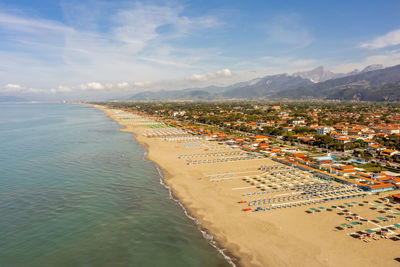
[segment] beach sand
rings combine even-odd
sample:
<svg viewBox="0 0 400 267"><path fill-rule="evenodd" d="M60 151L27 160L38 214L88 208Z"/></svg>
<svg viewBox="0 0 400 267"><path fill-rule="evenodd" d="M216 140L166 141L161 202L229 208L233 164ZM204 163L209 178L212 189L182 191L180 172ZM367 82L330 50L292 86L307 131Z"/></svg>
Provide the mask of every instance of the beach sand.
<svg viewBox="0 0 400 267"><path fill-rule="evenodd" d="M143 135L151 129L140 123L121 117L118 111L100 106L92 105L125 127L122 131L133 133L136 141L145 147L148 152L146 157L162 169L165 182L191 215L201 223L201 227L214 237L219 246L225 248L237 266L398 266L399 262L395 259L400 258L400 241L393 241L389 239L373 240L369 244L353 237L335 227L346 222L344 215L338 215L339 211L326 211L313 214L308 212L310 207L317 207L322 206L327 208L333 205L339 205L346 201L334 201L312 206L304 206L271 211L249 212L241 211L248 205L237 203L245 198L241 194L255 191L255 189L231 190L234 188L250 186L240 179L228 179L217 182L211 182L211 178L219 173L235 173L235 177L257 171L260 166L279 165L278 163L266 158L230 162L208 163L193 165L186 165L188 158L178 158L183 155L241 151L208 141L165 141L160 138L150 138ZM372 219L380 215L379 210L372 210L365 205L361 206L356 205L348 209L362 216ZM377 200L379 196L373 196L366 198L356 198L349 200L361 203L366 200L370 201ZM376 226L363 224L360 229L375 228ZM190 159L204 159L198 156ZM395 223L400 223L398 215ZM389 194L381 193L381 197ZM211 156L206 159L219 157Z"/></svg>

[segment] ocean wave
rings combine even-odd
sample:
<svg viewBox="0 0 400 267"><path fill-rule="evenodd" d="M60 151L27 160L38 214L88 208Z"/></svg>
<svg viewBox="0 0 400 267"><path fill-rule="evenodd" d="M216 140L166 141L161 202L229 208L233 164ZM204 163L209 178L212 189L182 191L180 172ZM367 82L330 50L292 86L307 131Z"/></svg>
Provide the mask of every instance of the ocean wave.
<svg viewBox="0 0 400 267"><path fill-rule="evenodd" d="M201 222L194 217L189 214L187 210L184 206L172 193L172 191L170 187L164 183L162 170L157 166L156 167L158 172L160 176L160 184L168 190L169 195L170 199L171 199L177 203L182 209L183 210L185 215L195 223L198 229L202 234L203 236L208 242L211 245L218 251L231 266L236 267L236 265L234 262L235 258L231 257L226 254L226 249L220 247L216 241L214 239L213 235L210 234L205 231L202 227Z"/></svg>

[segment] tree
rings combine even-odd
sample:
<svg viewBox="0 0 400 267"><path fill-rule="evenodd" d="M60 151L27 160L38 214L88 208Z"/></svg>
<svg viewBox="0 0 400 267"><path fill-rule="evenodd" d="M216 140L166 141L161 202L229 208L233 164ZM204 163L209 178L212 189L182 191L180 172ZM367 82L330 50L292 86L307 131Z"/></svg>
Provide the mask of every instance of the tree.
<svg viewBox="0 0 400 267"><path fill-rule="evenodd" d="M315 144L320 147L324 147L326 148L331 146L334 145L334 141L332 137L325 135L316 135L315 138Z"/></svg>

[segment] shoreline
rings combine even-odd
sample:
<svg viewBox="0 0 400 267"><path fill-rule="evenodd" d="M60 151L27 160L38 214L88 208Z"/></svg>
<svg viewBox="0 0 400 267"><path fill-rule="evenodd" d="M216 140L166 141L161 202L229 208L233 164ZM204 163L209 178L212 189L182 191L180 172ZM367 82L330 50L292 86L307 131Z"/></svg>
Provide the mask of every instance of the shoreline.
<svg viewBox="0 0 400 267"><path fill-rule="evenodd" d="M172 200L182 209L186 217L190 219L191 221L201 233L203 237L212 247L216 249L219 254L227 261L227 263L234 267L240 267L242 266L237 262L240 261L240 257L234 254L220 244L217 239L218 237L210 233L208 229L202 224L200 220L196 218L190 210L190 207L185 206L185 205L176 195L170 185L167 184L168 171L160 166L157 162L149 158L149 145L144 142L140 142L137 137L137 133L129 129L124 125L117 120L113 118L102 109L91 104L88 105L92 107L104 112L105 115L112 120L122 127L118 130L121 132L127 132L131 133L134 140L137 143L145 149L144 158L154 164L159 174L160 178L160 184L168 191L169 197Z"/></svg>
<svg viewBox="0 0 400 267"><path fill-rule="evenodd" d="M183 211L186 217L187 217L195 224L197 228L202 234L203 238L207 240L209 244L215 248L224 258L231 266L236 267L241 267L234 263L237 259L233 255L231 256L228 254L232 254L225 248L221 247L217 241L215 239L213 235L208 233L208 230L203 227L200 221L193 216L184 205L174 194L170 186L167 185L164 181L164 176L161 169L160 168L157 164L150 160L150 161L154 163L159 173L160 177L160 183L169 193L169 195L170 199L177 203Z"/></svg>
<svg viewBox="0 0 400 267"><path fill-rule="evenodd" d="M398 254L395 244L390 241L376 241L365 243L350 236L336 227L344 222L339 212L331 211L310 215L309 207L299 207L263 212L243 212L242 208L247 208L247 204L241 204L243 199L249 201L258 196L249 196L255 186L246 186L244 180L258 175L246 173L262 172L256 170L261 166L275 166L281 164L266 158L256 158L239 161L222 161L209 164L190 164L191 158L204 159L197 155L204 155L213 158L210 152L224 152L246 153L241 150L203 140L169 138L149 138L148 134L154 132L163 132L164 130L154 130L152 120L117 109L108 108L103 106L91 105L105 113L107 117L117 122L122 127L119 131L132 133L135 141L145 149L144 157L155 165L160 175L160 183L170 192L170 196L183 210L186 216L194 222L206 240L233 266L365 266L366 264L392 266L396 266ZM343 199L325 203L325 210L334 205L343 205ZM235 178L217 179L222 181L212 182L217 177L227 177L228 172ZM366 216L373 218L379 215L368 209ZM371 196L368 200L379 202L379 196ZM358 212L366 204L355 207L353 212ZM378 257L373 255L385 255L385 258Z"/></svg>

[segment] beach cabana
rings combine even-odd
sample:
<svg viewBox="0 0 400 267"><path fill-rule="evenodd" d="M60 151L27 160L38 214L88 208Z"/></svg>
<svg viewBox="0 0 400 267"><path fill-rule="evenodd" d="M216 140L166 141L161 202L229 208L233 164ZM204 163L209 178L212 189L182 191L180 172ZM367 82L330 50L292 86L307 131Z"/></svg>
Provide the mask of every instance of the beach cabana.
<svg viewBox="0 0 400 267"><path fill-rule="evenodd" d="M386 221L386 218L380 217L378 217L376 218L382 221Z"/></svg>
<svg viewBox="0 0 400 267"><path fill-rule="evenodd" d="M310 208L310 209L313 213L313 215L315 211L316 212L318 210L314 208Z"/></svg>
<svg viewBox="0 0 400 267"><path fill-rule="evenodd" d="M344 228L344 229L346 233L346 229L348 229L352 228L352 226L344 223L340 225Z"/></svg>
<svg viewBox="0 0 400 267"><path fill-rule="evenodd" d="M366 232L370 235L375 234L375 231L374 231L370 229L366 229L365 232Z"/></svg>
<svg viewBox="0 0 400 267"><path fill-rule="evenodd" d="M356 222L350 222L350 224L351 224L355 227L360 226L360 223Z"/></svg>

